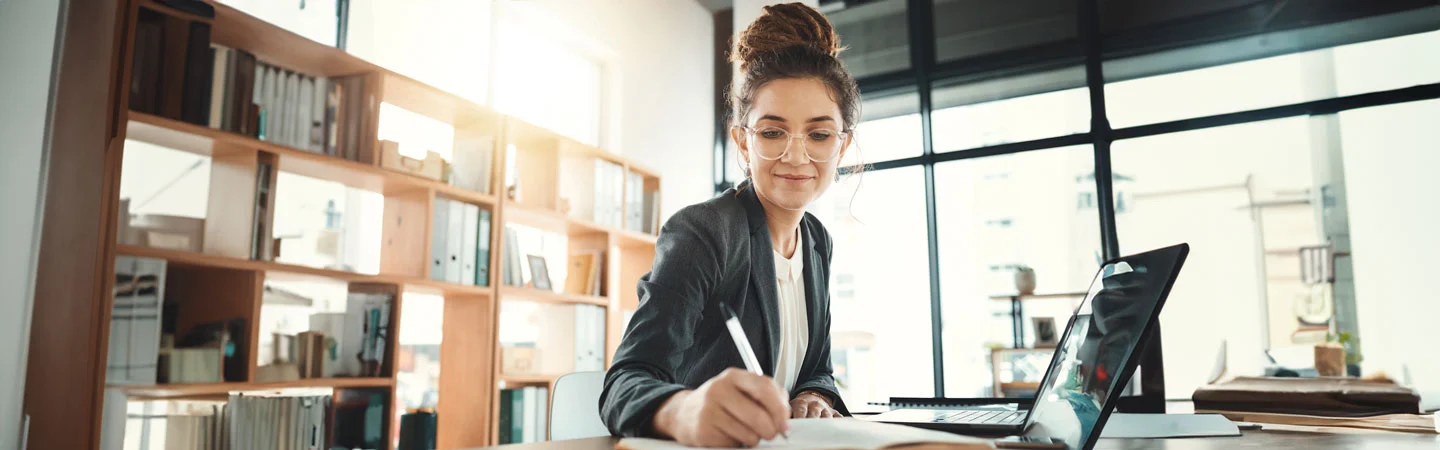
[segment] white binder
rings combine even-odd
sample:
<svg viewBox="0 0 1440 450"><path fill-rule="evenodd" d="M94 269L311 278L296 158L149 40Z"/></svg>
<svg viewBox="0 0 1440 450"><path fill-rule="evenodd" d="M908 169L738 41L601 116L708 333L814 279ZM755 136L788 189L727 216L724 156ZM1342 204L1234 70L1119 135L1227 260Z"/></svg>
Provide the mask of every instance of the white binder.
<svg viewBox="0 0 1440 450"><path fill-rule="evenodd" d="M479 223L479 207L469 204L461 204L463 209L462 235L460 257L460 270L459 283L466 285L476 285L476 277Z"/></svg>

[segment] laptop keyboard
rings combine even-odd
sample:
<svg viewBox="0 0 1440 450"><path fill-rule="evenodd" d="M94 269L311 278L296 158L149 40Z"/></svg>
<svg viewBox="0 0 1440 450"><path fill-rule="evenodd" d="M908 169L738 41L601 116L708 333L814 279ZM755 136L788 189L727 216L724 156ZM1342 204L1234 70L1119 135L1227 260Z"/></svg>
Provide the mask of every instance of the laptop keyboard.
<svg viewBox="0 0 1440 450"><path fill-rule="evenodd" d="M1025 417L1024 412L1012 411L965 410L952 413L940 418L936 422L955 423L990 424L1001 425L1019 424Z"/></svg>

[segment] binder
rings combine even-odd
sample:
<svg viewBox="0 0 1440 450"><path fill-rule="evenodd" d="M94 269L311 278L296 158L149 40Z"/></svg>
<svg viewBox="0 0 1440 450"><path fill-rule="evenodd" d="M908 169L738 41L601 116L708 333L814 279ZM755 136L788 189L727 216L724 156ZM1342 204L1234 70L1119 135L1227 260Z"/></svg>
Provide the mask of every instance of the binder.
<svg viewBox="0 0 1440 450"><path fill-rule="evenodd" d="M479 210L477 206L469 204L461 204L463 209L462 234L460 253L460 276L458 282L465 285L476 285L477 254L478 252Z"/></svg>
<svg viewBox="0 0 1440 450"><path fill-rule="evenodd" d="M466 204L452 200L449 204L447 232L446 253L448 259L445 274L445 281L456 283L460 282L463 269L462 258L462 249L464 241L465 208Z"/></svg>
<svg viewBox="0 0 1440 450"><path fill-rule="evenodd" d="M489 281L491 242L491 212L487 209L480 209L478 219L479 223L478 238L477 260L476 265L476 285L481 286L489 286Z"/></svg>
<svg viewBox="0 0 1440 450"><path fill-rule="evenodd" d="M445 281L446 272L448 267L448 247L446 243L450 200L437 198L434 203L433 222L432 220L430 279L438 281Z"/></svg>

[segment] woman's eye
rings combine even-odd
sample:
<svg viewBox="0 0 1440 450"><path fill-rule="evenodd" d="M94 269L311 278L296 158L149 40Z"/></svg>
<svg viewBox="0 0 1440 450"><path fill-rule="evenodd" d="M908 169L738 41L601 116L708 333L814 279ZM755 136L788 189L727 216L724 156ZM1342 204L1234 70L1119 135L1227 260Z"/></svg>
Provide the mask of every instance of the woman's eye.
<svg viewBox="0 0 1440 450"><path fill-rule="evenodd" d="M808 136L813 140L818 141L822 141L827 140L833 137L834 133L830 131L826 130L822 130L818 131L814 131L810 132Z"/></svg>
<svg viewBox="0 0 1440 450"><path fill-rule="evenodd" d="M763 137L769 139L779 139L785 137L787 133L781 130L769 129L765 130L761 130L759 134Z"/></svg>

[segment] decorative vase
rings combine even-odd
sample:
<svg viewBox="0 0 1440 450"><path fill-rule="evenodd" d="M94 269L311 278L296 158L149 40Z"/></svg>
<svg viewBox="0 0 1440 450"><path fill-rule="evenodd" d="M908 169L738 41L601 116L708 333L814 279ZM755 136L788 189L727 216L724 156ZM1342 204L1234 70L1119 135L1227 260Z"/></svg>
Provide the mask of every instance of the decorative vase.
<svg viewBox="0 0 1440 450"><path fill-rule="evenodd" d="M1034 294L1036 287L1036 277L1033 269L1026 268L1024 269L1018 269L1015 273L1014 277L1015 285L1018 294L1023 295L1030 295Z"/></svg>

